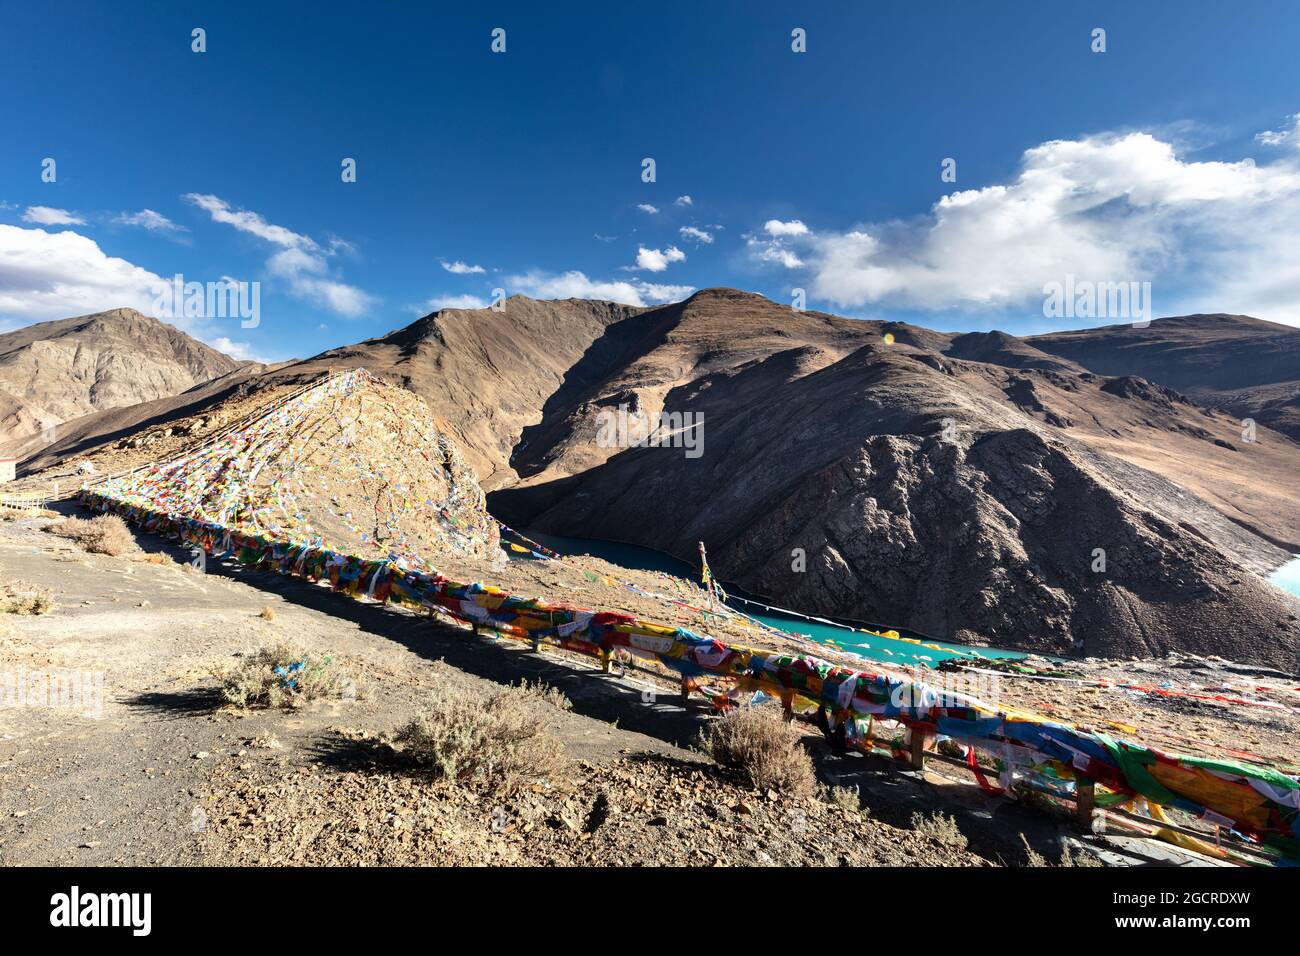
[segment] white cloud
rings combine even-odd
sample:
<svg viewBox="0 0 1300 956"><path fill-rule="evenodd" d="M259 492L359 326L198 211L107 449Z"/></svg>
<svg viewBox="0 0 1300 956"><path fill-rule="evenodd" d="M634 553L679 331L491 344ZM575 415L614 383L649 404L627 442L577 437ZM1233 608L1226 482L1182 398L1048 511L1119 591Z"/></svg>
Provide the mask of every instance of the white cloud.
<svg viewBox="0 0 1300 956"><path fill-rule="evenodd" d="M757 260L810 270L810 294L841 307L877 306L921 310L1038 308L1045 284L1069 277L1096 282L1151 281L1156 315L1200 310L1240 312L1300 325L1300 159L1289 152L1271 163L1184 160L1172 145L1143 132L1044 143L1025 152L1018 175L1009 183L952 193L938 201L926 215L909 220L866 224L841 232L816 232L774 220L764 225L768 238L747 236L750 254Z"/></svg>
<svg viewBox="0 0 1300 956"><path fill-rule="evenodd" d="M1268 146L1279 146L1290 145L1300 150L1300 112L1289 117L1290 127L1277 130L1264 131L1257 134L1255 138L1258 142Z"/></svg>
<svg viewBox="0 0 1300 956"><path fill-rule="evenodd" d="M376 304L377 298L356 287L329 277L327 259L341 252L353 252L351 245L340 239L332 239L325 248L307 236L268 222L260 215L251 211L234 209L224 200L214 195L190 193L183 198L209 213L214 221L230 225L238 230L258 237L281 248L267 260L268 274L285 280L291 293L299 298L316 303L341 315L352 317L360 315Z"/></svg>
<svg viewBox="0 0 1300 956"><path fill-rule="evenodd" d="M764 223L764 236L745 235L746 244L751 256L761 262L778 264L788 269L802 268L805 264L804 260L792 249L790 243L803 239L810 235L810 229L800 220L781 221L774 218Z"/></svg>
<svg viewBox="0 0 1300 956"><path fill-rule="evenodd" d="M779 264L789 269L802 268L805 264L784 238L766 238L750 235L745 235L746 244L751 256L761 262Z"/></svg>
<svg viewBox="0 0 1300 956"><path fill-rule="evenodd" d="M162 314L165 310L155 309L159 292L170 287L171 276L165 280L153 272L117 257L106 255L95 241L72 230L55 231L0 224L0 325L7 325L5 318L19 319L21 324L92 314L116 308L130 308L162 319L235 358L260 361L248 343L234 341L218 333L220 322Z"/></svg>
<svg viewBox="0 0 1300 956"><path fill-rule="evenodd" d="M442 267L447 271L451 273L460 275L471 274L480 274L485 273L485 269L479 265L470 265L458 260L450 263L441 260Z"/></svg>
<svg viewBox="0 0 1300 956"><path fill-rule="evenodd" d="M266 359L258 357L252 350L252 346L246 342L236 342L224 336L217 337L205 340L211 346L237 360L267 363Z"/></svg>
<svg viewBox="0 0 1300 956"><path fill-rule="evenodd" d="M323 274L327 267L322 257L318 254L294 247L284 249L273 254L267 261L267 269L273 275L285 278L293 278L304 273Z"/></svg>
<svg viewBox="0 0 1300 956"><path fill-rule="evenodd" d="M547 299L578 298L610 300L636 306L678 301L687 297L695 290L692 286L658 284L637 280L624 281L620 280L608 281L591 280L584 273L575 270L559 274L546 273L539 270L533 270L525 274L507 277L508 288L535 298Z"/></svg>
<svg viewBox="0 0 1300 956"><path fill-rule="evenodd" d="M641 246L638 250L636 261L636 268L652 272L661 272L666 270L671 263L684 261L686 257L685 253L675 246L670 246L663 250L651 249Z"/></svg>
<svg viewBox="0 0 1300 956"><path fill-rule="evenodd" d="M638 204L637 209L648 214L657 214L660 210L655 206L648 203L641 203L643 204Z"/></svg>
<svg viewBox="0 0 1300 956"><path fill-rule="evenodd" d="M705 244L709 244L713 243L714 239L713 235L702 229L692 226L686 226L679 229L679 234L685 239L691 239Z"/></svg>
<svg viewBox="0 0 1300 956"><path fill-rule="evenodd" d="M125 260L105 254L95 241L72 230L49 232L43 229L0 224L0 315L32 321L39 321L93 313L116 307L132 308L151 314L156 289L164 282L158 275Z"/></svg>
<svg viewBox="0 0 1300 956"><path fill-rule="evenodd" d="M189 193L184 198L210 214L213 221L230 225L239 230L284 247L302 247L317 250L317 244L307 236L296 233L284 227L269 223L256 212L232 209L226 201L214 195Z"/></svg>
<svg viewBox="0 0 1300 956"><path fill-rule="evenodd" d="M785 222L776 219L772 219L765 222L764 229L767 234L774 237L790 237L807 235L809 231L808 227L800 220L793 220Z"/></svg>
<svg viewBox="0 0 1300 956"><path fill-rule="evenodd" d="M146 208L134 213L123 213L115 218L114 222L121 224L140 227L150 231L161 232L176 232L185 231L185 229L168 218L150 209Z"/></svg>
<svg viewBox="0 0 1300 956"><path fill-rule="evenodd" d="M420 305L413 307L412 310L421 316L444 309L460 309L471 310L488 308L489 302L475 295L463 294L461 295L445 295L432 297Z"/></svg>
<svg viewBox="0 0 1300 956"><path fill-rule="evenodd" d="M674 201L674 205L685 207L693 205L693 198L689 195L683 195L678 197Z"/></svg>
<svg viewBox="0 0 1300 956"><path fill-rule="evenodd" d="M85 220L74 213L58 208L36 205L38 206L28 206L22 217L23 221L39 225L85 225Z"/></svg>

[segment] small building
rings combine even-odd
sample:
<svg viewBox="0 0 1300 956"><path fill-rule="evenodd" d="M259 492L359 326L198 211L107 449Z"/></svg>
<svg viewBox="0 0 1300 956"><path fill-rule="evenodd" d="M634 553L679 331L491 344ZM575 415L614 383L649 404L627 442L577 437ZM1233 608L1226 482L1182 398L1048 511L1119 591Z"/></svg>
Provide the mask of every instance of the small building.
<svg viewBox="0 0 1300 956"><path fill-rule="evenodd" d="M15 480L16 476L16 467L17 459L12 457L0 457L0 483L9 482Z"/></svg>

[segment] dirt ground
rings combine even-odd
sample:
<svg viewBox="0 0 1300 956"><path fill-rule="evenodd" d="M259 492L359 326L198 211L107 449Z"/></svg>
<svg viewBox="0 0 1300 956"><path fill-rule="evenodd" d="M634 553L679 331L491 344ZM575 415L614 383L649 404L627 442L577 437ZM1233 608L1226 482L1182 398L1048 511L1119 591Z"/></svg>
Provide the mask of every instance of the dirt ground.
<svg viewBox="0 0 1300 956"><path fill-rule="evenodd" d="M171 561L153 564L148 552L119 557L93 555L39 530L44 521L0 522L0 578L49 588L57 607L39 616L5 615L0 646L0 670L14 675L68 670L103 674L102 707L87 696L80 707L0 707L0 864L253 864L732 863L985 863L970 851L821 802L773 800L742 787L687 747L701 723L703 707L646 700L643 686L618 686L587 671L400 611L352 602L300 582L263 576L198 572ZM498 806L460 788L435 785L386 745L387 735L414 713L432 686L483 697L517 680L544 680L572 695L572 712L540 704L574 767L565 786ZM289 637L312 651L332 654L361 677L359 699L285 712L241 712L222 707L212 674L236 655ZM600 793L609 818L597 828L590 812ZM167 549L162 541L140 537L150 549Z"/></svg>
<svg viewBox="0 0 1300 956"><path fill-rule="evenodd" d="M0 582L23 581L49 590L56 608L42 615L0 614L0 676L74 671L102 681L102 702L92 692L76 706L0 706L0 864L366 864L979 865L1025 862L1024 839L1049 861L1078 836L1063 822L983 793L939 769L927 771L926 785L886 759L834 754L816 736L805 739L823 783L860 788L860 810L844 810L822 799L792 799L756 792L691 749L712 711L698 699L687 703L645 674L605 675L589 663L491 638L397 609L350 600L304 582L228 567L188 568L189 555L157 537L136 535L142 551L117 557L83 553L75 543L42 532L46 519L0 522ZM573 765L564 783L503 801L433 782L390 745L391 736L434 688L483 697L525 679L557 687L573 702L569 711L538 703ZM315 653L329 653L360 678L357 699L289 711L238 712L222 705L214 675L238 655L289 638ZM1000 684L1009 694L1104 719L1133 718L1151 729L1206 740L1240 723L1259 752L1294 755L1294 715L1275 726L1243 724L1240 712L1145 703L1112 692L1060 693L1065 686L1007 679ZM523 590L567 586L575 600L644 612L647 598L587 580L578 569L555 564L511 563L500 583ZM1083 841L1111 862L1169 861L1155 845L1134 847L1087 836ZM913 814L952 814L961 836L941 838L912 829ZM639 582L663 591L666 576L646 575Z"/></svg>

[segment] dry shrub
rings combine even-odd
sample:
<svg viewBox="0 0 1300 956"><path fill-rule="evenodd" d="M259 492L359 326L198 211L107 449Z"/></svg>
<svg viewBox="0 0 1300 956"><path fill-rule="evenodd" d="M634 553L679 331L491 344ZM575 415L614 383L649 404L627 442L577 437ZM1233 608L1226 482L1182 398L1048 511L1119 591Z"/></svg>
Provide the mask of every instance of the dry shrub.
<svg viewBox="0 0 1300 956"><path fill-rule="evenodd" d="M1062 847L1062 853L1057 866L1067 868L1082 867L1103 867L1104 865L1100 859L1082 847L1076 851L1069 840L1064 840ZM1021 839L1026 851L1026 866L1033 867L1049 867L1054 866L1048 859L1034 850L1029 844L1025 836L1021 833Z"/></svg>
<svg viewBox="0 0 1300 956"><path fill-rule="evenodd" d="M522 679L517 688L526 699L533 700L551 705L562 711L570 711L573 707L572 703L562 691L547 684L540 680L531 683Z"/></svg>
<svg viewBox="0 0 1300 956"><path fill-rule="evenodd" d="M274 608L268 605L269 606L264 606L259 615L262 619L269 621L273 621L276 615Z"/></svg>
<svg viewBox="0 0 1300 956"><path fill-rule="evenodd" d="M911 821L912 829L947 847L959 850L965 850L968 844L965 836L960 830L952 817L939 813L925 815L918 812L913 814Z"/></svg>
<svg viewBox="0 0 1300 956"><path fill-rule="evenodd" d="M0 585L0 613L24 615L38 615L47 613L53 610L55 605L48 590L34 585L14 581Z"/></svg>
<svg viewBox="0 0 1300 956"><path fill-rule="evenodd" d="M1068 840L1064 844L1059 866L1064 867L1077 867L1082 868L1101 867L1105 865L1099 858L1085 849L1081 848L1076 852Z"/></svg>
<svg viewBox="0 0 1300 956"><path fill-rule="evenodd" d="M849 787L831 786L828 795L829 802L843 810L860 811L861 807L860 791L858 787Z"/></svg>
<svg viewBox="0 0 1300 956"><path fill-rule="evenodd" d="M136 550L135 541L124 521L118 515L104 514L91 519L71 518L46 527L46 531L57 536L73 540L88 552L117 556Z"/></svg>
<svg viewBox="0 0 1300 956"><path fill-rule="evenodd" d="M356 680L327 656L318 657L290 644L280 644L267 648L261 648L246 656L222 676L222 694L229 703L242 708L296 708L315 700L352 698L356 696Z"/></svg>
<svg viewBox="0 0 1300 956"><path fill-rule="evenodd" d="M395 738L416 761L429 767L436 777L493 792L508 793L560 775L566 764L563 747L530 708L537 697L518 687L510 687L485 702L437 690L426 707L396 733Z"/></svg>
<svg viewBox="0 0 1300 956"><path fill-rule="evenodd" d="M1024 834L1021 834L1020 837L1026 852L1026 860L1025 865L1029 867L1036 868L1046 867L1050 865L1046 859L1032 848Z"/></svg>
<svg viewBox="0 0 1300 956"><path fill-rule="evenodd" d="M769 788L793 796L806 796L814 793L816 781L810 757L800 744L801 734L792 724L784 721L777 707L751 707L732 710L706 728L700 735L700 747L720 765L740 770L754 787L761 789Z"/></svg>

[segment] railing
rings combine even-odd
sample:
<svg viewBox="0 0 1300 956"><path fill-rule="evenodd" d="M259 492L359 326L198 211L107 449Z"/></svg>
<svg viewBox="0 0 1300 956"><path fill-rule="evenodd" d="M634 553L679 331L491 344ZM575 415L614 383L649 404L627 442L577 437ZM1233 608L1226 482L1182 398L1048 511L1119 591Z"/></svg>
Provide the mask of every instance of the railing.
<svg viewBox="0 0 1300 956"><path fill-rule="evenodd" d="M918 770L936 756L937 737L952 739L966 751L966 764L986 790L1005 792L1022 779L1035 790L1044 767L1058 786L1044 792L1066 796L1086 826L1097 810L1106 810L1118 823L1117 809L1136 799L1187 812L1217 829L1200 835L1196 850L1228 858L1224 851L1205 842L1223 829L1247 838L1242 846L1300 859L1300 827L1296 806L1300 781L1274 768L1174 754L1019 712L1003 712L967 695L942 693L919 680L886 671L861 671L808 656L726 644L679 627L517 596L481 584L456 582L436 574L405 570L386 560L372 560L224 527L199 519L168 515L91 491L82 497L93 509L116 512L151 532L174 536L211 554L233 554L242 564L317 581L327 580L335 590L354 597L437 609L475 627L533 643L539 651L543 643L596 658L608 669L611 655L620 651L654 659L681 676L682 693L705 692L699 678L720 678L739 691L762 690L780 700L788 713L804 710L841 746L870 752L885 743L871 730L878 721L902 728L902 741L886 745ZM984 778L999 773L977 763L977 756L1001 762L1005 780L997 787ZM1195 832L1155 819L1151 823L1161 834Z"/></svg>
<svg viewBox="0 0 1300 956"><path fill-rule="evenodd" d="M0 494L0 508L23 511L46 510L48 497L42 494L34 493L27 494Z"/></svg>
<svg viewBox="0 0 1300 956"><path fill-rule="evenodd" d="M1238 844L1300 859L1300 781L1280 769L1176 754L1021 712L1006 711L965 694L941 692L922 677L851 668L802 653L778 652L727 644L686 629L613 612L575 608L404 568L387 560L367 559L155 509L145 497L130 504L126 488L84 491L81 499L97 510L114 511L152 532L171 535L210 554L233 554L243 564L317 581L327 580L335 590L356 597L436 609L474 627L532 643L539 651L544 643L601 660L606 670L617 652L648 658L680 675L682 694L705 693L723 707L732 703L730 697L700 685L706 677L735 692L762 691L779 699L790 717L800 713L817 723L836 745L870 752L883 746L923 773L927 759L954 762L935 747L940 737L955 742L982 789L1001 793L1023 785L1068 800L1085 826L1101 811L1117 822L1132 816L1120 808L1144 800L1152 807L1151 825L1158 833L1200 840L1197 850L1228 858L1222 849L1205 844L1206 834L1173 824L1160 814L1159 806L1182 810L1221 832L1239 833ZM180 462L337 377L333 372L230 426L176 460ZM888 740L874 735L881 722L889 728ZM1001 777L996 785L985 776Z"/></svg>

